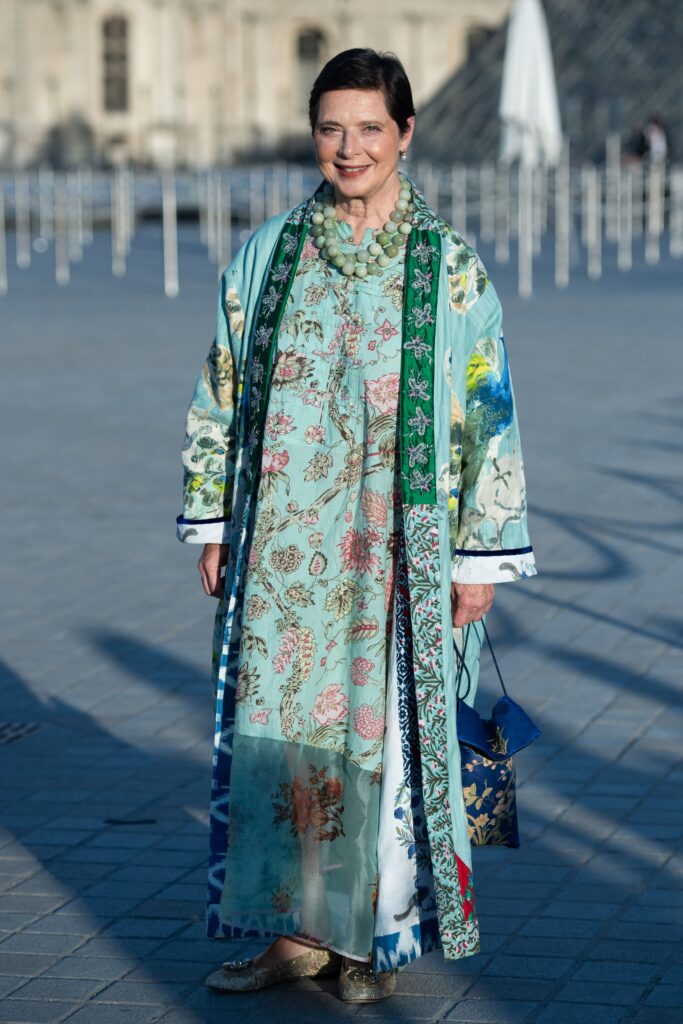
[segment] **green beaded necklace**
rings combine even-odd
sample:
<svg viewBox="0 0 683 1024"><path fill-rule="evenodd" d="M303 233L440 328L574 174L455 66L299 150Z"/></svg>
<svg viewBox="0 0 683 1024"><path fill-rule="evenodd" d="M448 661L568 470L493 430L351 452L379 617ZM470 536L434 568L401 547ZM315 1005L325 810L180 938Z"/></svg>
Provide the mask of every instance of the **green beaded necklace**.
<svg viewBox="0 0 683 1024"><path fill-rule="evenodd" d="M331 186L326 190L324 200L313 204L311 218L311 229L314 236L314 245L321 251L321 255L339 269L344 276L362 278L379 274L381 269L389 266L392 259L398 256L412 230L411 215L414 210L411 183L405 176L400 174L400 189L399 198L393 211L374 241L366 248L359 248L351 252L342 252L339 242L338 221Z"/></svg>

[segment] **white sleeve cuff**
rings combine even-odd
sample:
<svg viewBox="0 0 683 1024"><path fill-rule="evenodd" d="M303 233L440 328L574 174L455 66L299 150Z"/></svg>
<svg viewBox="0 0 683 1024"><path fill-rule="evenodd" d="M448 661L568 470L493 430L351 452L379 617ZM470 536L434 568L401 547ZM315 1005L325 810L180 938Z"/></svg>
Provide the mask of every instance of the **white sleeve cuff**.
<svg viewBox="0 0 683 1024"><path fill-rule="evenodd" d="M534 576L537 572L532 547L522 549L469 551L457 549L452 562L451 580L456 583L469 584L494 584L513 581Z"/></svg>
<svg viewBox="0 0 683 1024"><path fill-rule="evenodd" d="M227 543L227 536L230 524L230 519L226 517L198 520L187 519L179 515L176 520L177 527L176 534L179 541L186 543L202 544L213 543Z"/></svg>

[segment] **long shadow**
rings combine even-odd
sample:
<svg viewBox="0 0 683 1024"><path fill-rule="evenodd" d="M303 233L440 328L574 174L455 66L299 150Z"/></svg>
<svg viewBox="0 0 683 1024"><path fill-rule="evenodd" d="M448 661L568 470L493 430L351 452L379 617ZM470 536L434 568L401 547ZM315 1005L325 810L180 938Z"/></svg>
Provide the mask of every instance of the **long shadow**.
<svg viewBox="0 0 683 1024"><path fill-rule="evenodd" d="M45 786L49 785L49 763L61 768L59 754L73 756L82 745L119 769L110 768L113 786L122 787L127 776L136 785L150 773L149 793L132 794L128 814L115 809L110 818L102 816L100 828L93 828L85 840L63 849L42 844L28 835L36 826L12 829L17 844L31 852L42 864L44 869L70 895L48 913L72 913L80 917L91 917L101 925L97 930L90 928L84 942L104 936L112 943L112 955L130 963L123 976L144 965L145 978L163 988L170 985L169 994L175 996L180 984L188 995L214 963L189 964L152 959L141 954L140 941L156 938L154 923L162 920L142 905L169 885L182 881L182 877L195 869L206 848L206 837L201 831L197 836L196 863L178 870L175 881L163 880L166 871L160 867L158 880L150 882L148 893L122 914L107 911L108 896L99 894L107 888L125 890L125 883L116 876L140 868L139 889L150 869L145 865L158 842L160 850L171 831L160 831L154 844L140 847L139 838L157 826L155 810L159 772L167 771L169 779L198 774L197 762L179 750L162 754L146 751L105 729L93 714L78 710L57 697L39 698L24 679L6 664L0 664L0 681L12 693L9 712L25 721L43 724L42 731L8 748L8 757L19 766L26 757L46 768ZM203 888L197 885L197 914L159 926L164 940L172 941L191 925L201 920ZM196 673L187 664L162 655L161 662L185 678L196 682ZM113 845L119 852L129 841L132 855L121 863L119 856L107 867L107 839L115 840ZM40 829L46 832L59 829L63 817L55 804L52 818L48 815ZM92 819L87 800L80 804L69 804L67 814ZM180 809L176 831L196 827L196 819ZM35 872L20 876L6 894L20 893ZM208 773L209 753L207 749L206 793L208 798ZM92 794L99 805L101 792ZM207 692L207 720L211 719ZM128 652L136 647L125 641ZM78 957L78 947L68 955ZM93 861L84 851L94 852ZM40 952L40 935L35 935ZM31 921L22 927L30 931ZM123 767L129 760L133 769ZM100 859L94 851L103 850ZM180 682L173 692L183 688ZM110 983L101 982L102 990ZM19 809L26 813L26 803Z"/></svg>

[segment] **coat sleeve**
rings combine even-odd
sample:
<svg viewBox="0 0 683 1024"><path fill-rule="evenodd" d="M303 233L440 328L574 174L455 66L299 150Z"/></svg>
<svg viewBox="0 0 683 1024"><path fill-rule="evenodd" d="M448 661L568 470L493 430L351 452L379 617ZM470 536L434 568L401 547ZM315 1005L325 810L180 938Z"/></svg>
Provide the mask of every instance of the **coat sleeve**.
<svg viewBox="0 0 683 1024"><path fill-rule="evenodd" d="M177 537L187 543L226 543L229 533L236 449L237 412L242 390L242 343L244 332L244 316L238 292L238 277L235 267L231 265L222 275L219 293L215 336L197 381L186 418L184 443L182 451L183 479L183 512L177 519Z"/></svg>
<svg viewBox="0 0 683 1024"><path fill-rule="evenodd" d="M502 309L491 284L473 311L472 324L473 338L467 347L470 354L466 370L466 398L456 539L452 559L452 581L460 583L499 583L536 575L535 562L528 531L525 482L517 416L506 348L502 330Z"/></svg>

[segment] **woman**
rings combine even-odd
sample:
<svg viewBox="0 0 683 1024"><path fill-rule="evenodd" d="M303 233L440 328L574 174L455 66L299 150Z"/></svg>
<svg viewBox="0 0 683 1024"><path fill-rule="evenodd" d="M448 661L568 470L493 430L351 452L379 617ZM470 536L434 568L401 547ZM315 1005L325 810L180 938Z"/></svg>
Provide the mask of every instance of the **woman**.
<svg viewBox="0 0 683 1024"><path fill-rule="evenodd" d="M213 778L208 928L211 937L273 936L272 945L254 960L226 962L206 982L224 991L255 989L286 978L340 973L339 995L354 1002L383 998L394 989L396 969L434 948L455 959L479 950L455 720L453 639L465 624L479 621L492 605L494 584L535 574L527 533L523 471L498 298L476 253L434 212L398 168L413 135L414 112L410 86L399 60L364 48L338 54L325 66L312 88L309 113L322 184L312 199L264 224L242 248L222 277L216 336L189 409L184 453L185 507L178 526L179 539L205 545L198 567L206 593L220 599L215 628L216 739ZM466 657L475 682L480 642L470 642Z"/></svg>

